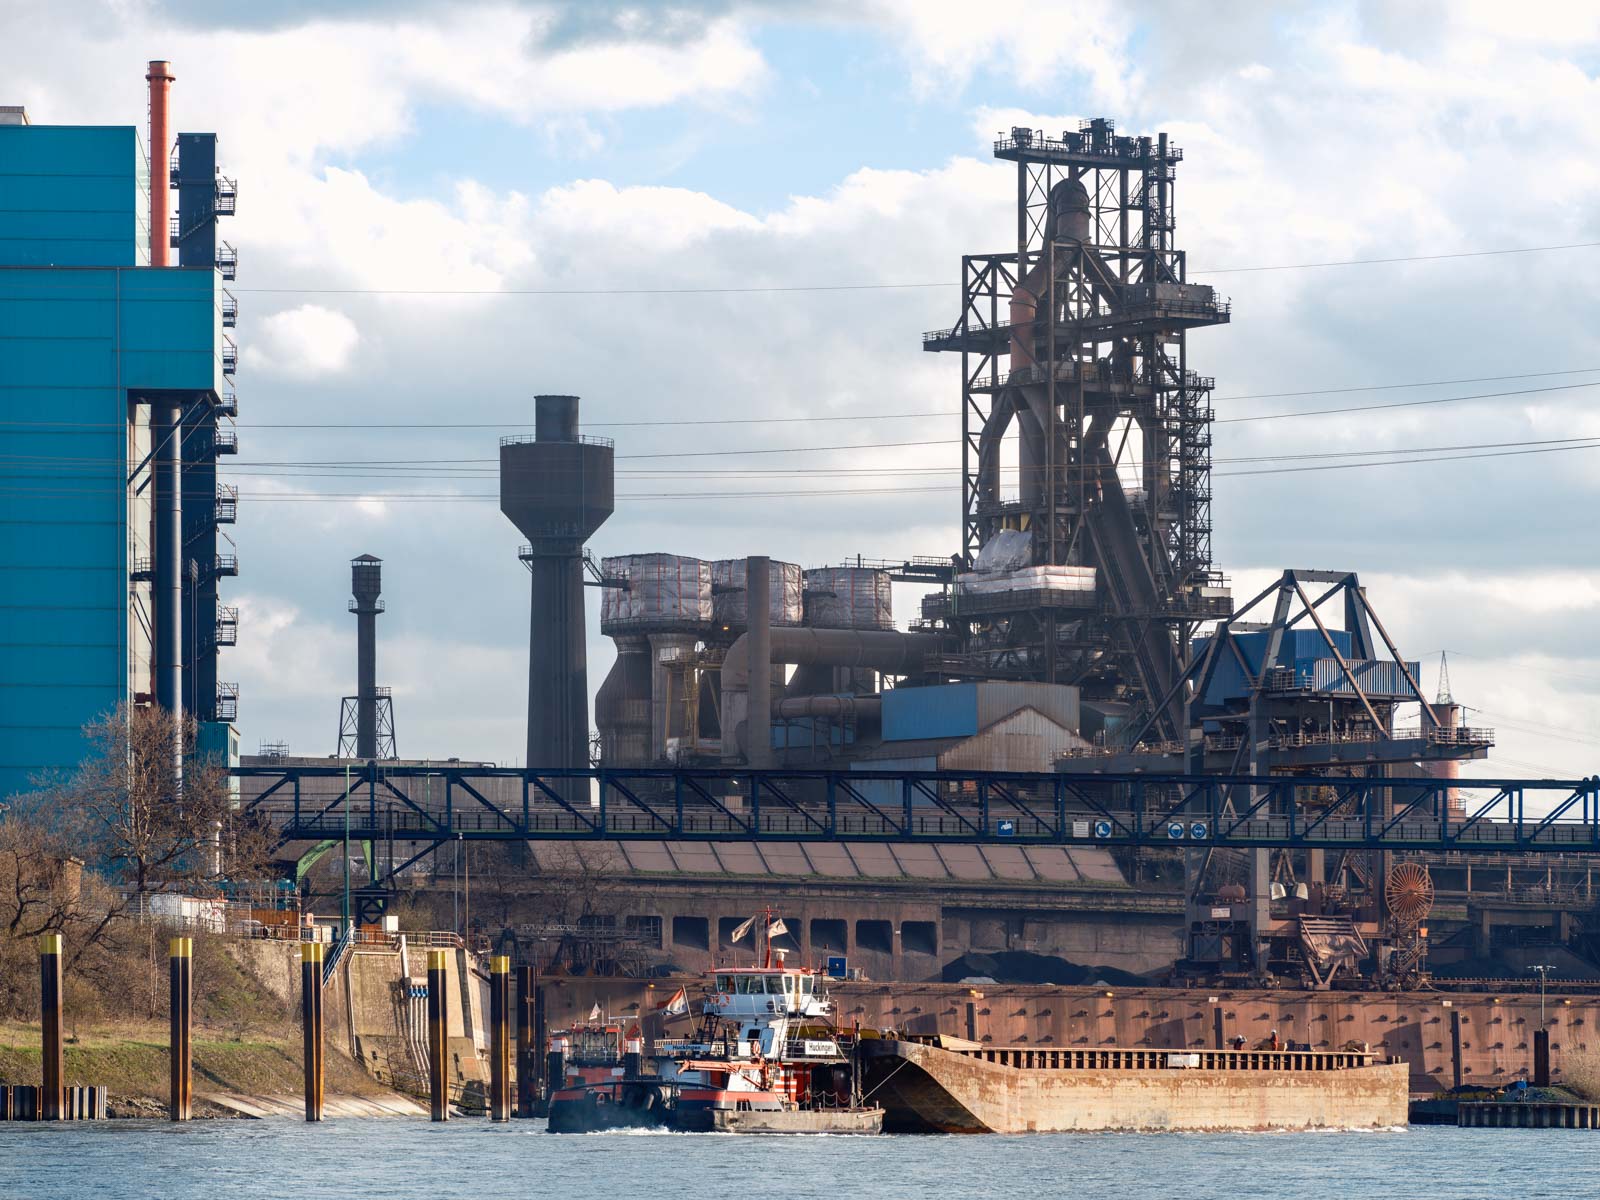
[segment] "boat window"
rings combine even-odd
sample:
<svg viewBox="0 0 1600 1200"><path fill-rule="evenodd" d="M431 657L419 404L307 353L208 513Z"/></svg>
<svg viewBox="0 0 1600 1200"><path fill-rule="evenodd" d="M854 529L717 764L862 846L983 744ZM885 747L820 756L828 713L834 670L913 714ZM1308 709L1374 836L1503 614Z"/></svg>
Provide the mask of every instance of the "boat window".
<svg viewBox="0 0 1600 1200"><path fill-rule="evenodd" d="M725 994L730 994L734 992L733 976L718 976L716 982L717 992Z"/></svg>
<svg viewBox="0 0 1600 1200"><path fill-rule="evenodd" d="M761 978L757 976L740 976L736 978L738 994L760 994L762 990Z"/></svg>
<svg viewBox="0 0 1600 1200"><path fill-rule="evenodd" d="M802 981L802 995L809 995L813 994L814 988L814 979L810 977L805 977Z"/></svg>
<svg viewBox="0 0 1600 1200"><path fill-rule="evenodd" d="M766 990L767 994L782 994L784 989L784 982L782 977L772 976L766 977Z"/></svg>

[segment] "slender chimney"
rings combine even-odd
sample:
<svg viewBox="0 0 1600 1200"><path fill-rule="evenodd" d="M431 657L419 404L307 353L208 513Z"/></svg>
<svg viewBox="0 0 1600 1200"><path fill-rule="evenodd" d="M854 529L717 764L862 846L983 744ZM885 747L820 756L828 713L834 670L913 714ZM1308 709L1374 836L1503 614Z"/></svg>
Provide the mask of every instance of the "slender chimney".
<svg viewBox="0 0 1600 1200"><path fill-rule="evenodd" d="M172 140L169 123L168 100L171 83L175 80L168 61L151 60L146 77L149 85L150 135L149 153L150 161L150 266L170 266L169 208L170 204L169 155Z"/></svg>
<svg viewBox="0 0 1600 1200"><path fill-rule="evenodd" d="M371 555L362 555L351 561L353 598L349 607L358 617L358 675L356 741L356 757L365 760L377 759L378 753L375 617L384 607L381 598L381 560Z"/></svg>

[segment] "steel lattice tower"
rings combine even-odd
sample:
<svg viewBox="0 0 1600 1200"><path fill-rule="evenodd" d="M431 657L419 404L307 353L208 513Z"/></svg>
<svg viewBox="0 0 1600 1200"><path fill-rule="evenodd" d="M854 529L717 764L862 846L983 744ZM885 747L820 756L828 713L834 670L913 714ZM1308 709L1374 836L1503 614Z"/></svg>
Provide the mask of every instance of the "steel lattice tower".
<svg viewBox="0 0 1600 1200"><path fill-rule="evenodd" d="M1188 370L1186 331L1229 321L1229 308L1209 287L1188 283L1185 252L1172 247L1174 170L1183 153L1165 137L1119 137L1108 120L1095 119L1056 140L1020 127L995 142L995 156L1017 164L1017 245L1014 253L964 256L962 311L956 327L924 335L924 350L959 352L962 360L963 558L967 565L1002 528L1030 531L1033 564L1097 568L1093 597L1027 592L952 599L939 612L967 634L961 672L1078 684L1091 697L1123 699L1154 715L1164 738L1176 739L1186 726L1181 671L1197 622L1228 614L1229 601L1211 564L1210 469L1212 380ZM1014 493L1003 486L1002 454L1015 436L1018 482Z"/></svg>

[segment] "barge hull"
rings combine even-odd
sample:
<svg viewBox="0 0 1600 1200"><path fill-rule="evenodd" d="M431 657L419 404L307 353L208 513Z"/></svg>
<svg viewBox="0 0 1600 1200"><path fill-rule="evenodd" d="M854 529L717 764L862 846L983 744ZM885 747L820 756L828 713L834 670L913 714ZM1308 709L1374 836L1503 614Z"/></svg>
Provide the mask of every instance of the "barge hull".
<svg viewBox="0 0 1600 1200"><path fill-rule="evenodd" d="M1084 1069L1020 1068L933 1046L887 1040L863 1042L866 1095L885 1108L885 1132L996 1133L1091 1131L1241 1131L1275 1129L1353 1129L1403 1127L1408 1119L1408 1069L1404 1063L1378 1064L1339 1070Z"/></svg>
<svg viewBox="0 0 1600 1200"><path fill-rule="evenodd" d="M764 1134L834 1134L875 1135L882 1132L885 1113L882 1109L866 1109L846 1110L827 1110L751 1111L718 1111L713 1114L713 1130L717 1132Z"/></svg>

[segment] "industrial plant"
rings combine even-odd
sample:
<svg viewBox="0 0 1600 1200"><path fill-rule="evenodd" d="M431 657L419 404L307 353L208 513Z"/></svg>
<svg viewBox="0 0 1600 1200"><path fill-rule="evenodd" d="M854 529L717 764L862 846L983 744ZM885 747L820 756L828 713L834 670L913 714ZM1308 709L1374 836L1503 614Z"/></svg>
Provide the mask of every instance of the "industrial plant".
<svg viewBox="0 0 1600 1200"><path fill-rule="evenodd" d="M462 947L511 956L546 980L592 980L617 1006L648 1004L657 981L727 967L764 909L768 955L828 968L857 1018L1002 1046L1202 1045L1221 1051L1224 1000L1198 1039L1152 995L1261 994L1262 1014L1319 1053L1392 1042L1417 1081L1512 1074L1516 1047L1417 1035L1437 991L1527 988L1534 959L1600 987L1600 939L1564 898L1593 899L1590 859L1600 843L1600 783L1461 780L1460 763L1487 758L1495 740L1443 686L1427 695L1419 657L1389 634L1356 569L1289 565L1258 595L1237 595L1213 554L1211 338L1250 336L1216 288L1191 276L1175 215L1181 149L1164 134L1126 135L1102 118L1063 131L1013 128L994 141L993 157L1016 168L1015 211L992 214L1016 244L962 256L959 307L920 346L943 357L960 414L961 490L945 556L865 558L843 544L827 563L787 563L756 544L738 558L701 557L689 525L679 544L594 556L587 543L618 509L613 442L584 432L578 395L535 395L533 432L502 437L497 456L507 549L527 568L526 764L400 757L394 695L378 682L383 560L364 552L349 560L355 639L353 694L326 698L338 735L314 754L239 754L237 691L221 665L240 628L223 588L240 566L230 535L239 493L218 472L236 452L234 249L217 236L238 190L219 170L215 135L169 131L170 64L151 62L149 146L135 128L33 125L21 110L0 110L0 183L17 202L0 218L0 409L13 491L0 527L8 634L0 643L0 796L81 760L85 725L118 705L157 705L198 721L197 747L231 771L239 810L273 832L276 868L306 905L342 912L328 979L359 931L386 932L397 900L449 910ZM616 659L596 683L586 658L590 598ZM1336 991L1367 998L1349 1028L1318 1028ZM1094 987L1096 1009L1040 1005L1046 985ZM913 611L895 612L896 585L922 589ZM402 1015L420 998L408 982L392 996ZM331 565L361 548L316 547Z"/></svg>

